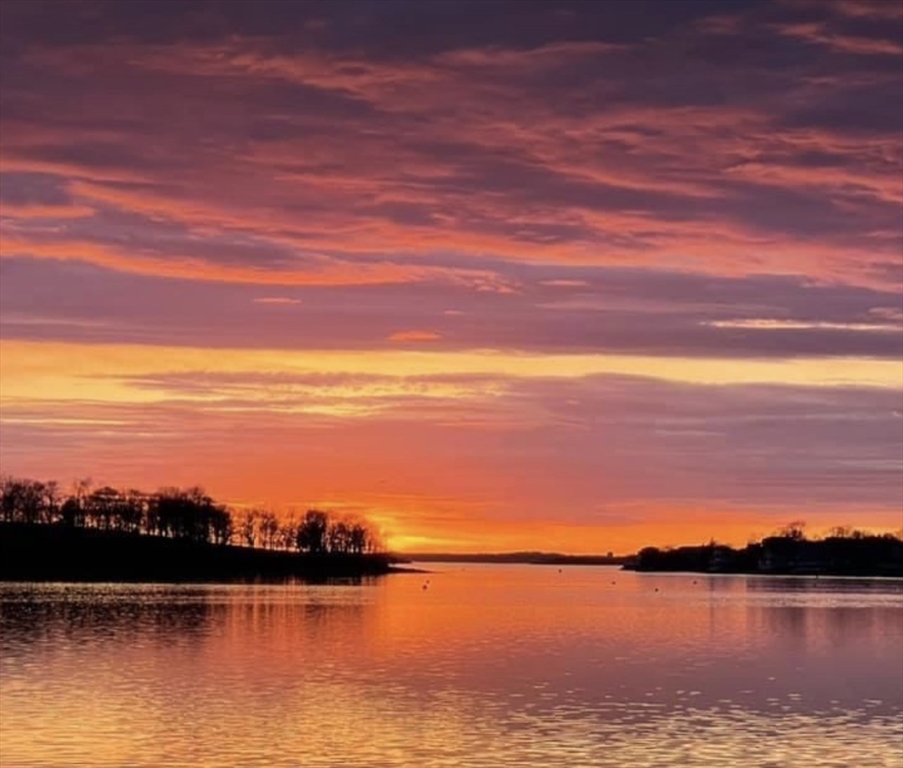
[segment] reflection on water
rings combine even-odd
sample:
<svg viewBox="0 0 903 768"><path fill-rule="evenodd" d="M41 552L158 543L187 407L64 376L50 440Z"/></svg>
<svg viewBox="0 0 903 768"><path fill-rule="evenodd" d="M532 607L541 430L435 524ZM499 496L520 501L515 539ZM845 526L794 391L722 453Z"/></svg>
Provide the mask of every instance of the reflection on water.
<svg viewBox="0 0 903 768"><path fill-rule="evenodd" d="M431 575L399 574L368 584L344 586L266 586L0 585L0 762L4 766L679 766L903 766L903 583L878 580L681 576L626 573L611 569L441 565Z"/></svg>

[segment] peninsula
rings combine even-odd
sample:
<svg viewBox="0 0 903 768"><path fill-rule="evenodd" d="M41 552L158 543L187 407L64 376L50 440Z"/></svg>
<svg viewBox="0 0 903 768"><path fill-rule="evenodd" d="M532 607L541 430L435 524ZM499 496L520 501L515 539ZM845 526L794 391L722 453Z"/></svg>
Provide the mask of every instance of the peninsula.
<svg viewBox="0 0 903 768"><path fill-rule="evenodd" d="M0 481L0 581L206 581L358 578L389 573L394 558L385 553L371 527L362 518L336 517L322 510L309 510L299 519L280 520L273 512L253 509L237 512L215 502L200 489L166 489L150 494L132 490L78 487L70 496L62 498L55 483L9 478Z"/></svg>

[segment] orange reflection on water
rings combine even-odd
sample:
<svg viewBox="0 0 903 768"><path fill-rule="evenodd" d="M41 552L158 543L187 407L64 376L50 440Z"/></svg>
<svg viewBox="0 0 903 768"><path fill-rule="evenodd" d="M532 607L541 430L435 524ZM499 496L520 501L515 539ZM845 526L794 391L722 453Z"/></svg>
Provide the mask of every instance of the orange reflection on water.
<svg viewBox="0 0 903 768"><path fill-rule="evenodd" d="M894 765L903 728L903 586L899 582L638 575L607 568L447 565L428 573L397 575L364 585L183 587L10 585L0 588L2 659L0 750L5 765L153 766L166 765L518 765L751 765L800 764Z"/></svg>

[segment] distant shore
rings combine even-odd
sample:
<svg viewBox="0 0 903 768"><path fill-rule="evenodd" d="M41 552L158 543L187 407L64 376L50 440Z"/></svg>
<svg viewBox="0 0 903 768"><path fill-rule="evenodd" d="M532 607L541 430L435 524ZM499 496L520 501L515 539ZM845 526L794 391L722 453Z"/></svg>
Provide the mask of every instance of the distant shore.
<svg viewBox="0 0 903 768"><path fill-rule="evenodd" d="M806 539L798 532L788 535L771 536L740 549L714 543L704 545L663 549L646 547L625 563L624 569L648 572L679 572L763 575L806 575L884 577L903 578L903 540L893 534L873 535L854 531L813 540Z"/></svg>
<svg viewBox="0 0 903 768"><path fill-rule="evenodd" d="M290 579L317 581L381 576L393 572L392 557L382 554L304 553L193 541L119 531L111 531L54 524L0 522L0 581L191 582L205 581L220 582L259 580L280 581Z"/></svg>

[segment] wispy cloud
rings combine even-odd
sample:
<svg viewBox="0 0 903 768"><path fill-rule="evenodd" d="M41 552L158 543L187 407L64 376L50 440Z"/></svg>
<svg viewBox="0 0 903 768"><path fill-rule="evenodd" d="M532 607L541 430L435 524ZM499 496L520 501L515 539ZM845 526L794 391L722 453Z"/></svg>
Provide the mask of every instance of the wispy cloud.
<svg viewBox="0 0 903 768"><path fill-rule="evenodd" d="M795 37L808 42L825 46L839 52L866 55L884 55L896 57L903 55L903 44L897 41L831 33L825 24L819 23L799 23L778 26L779 33L786 36Z"/></svg>

